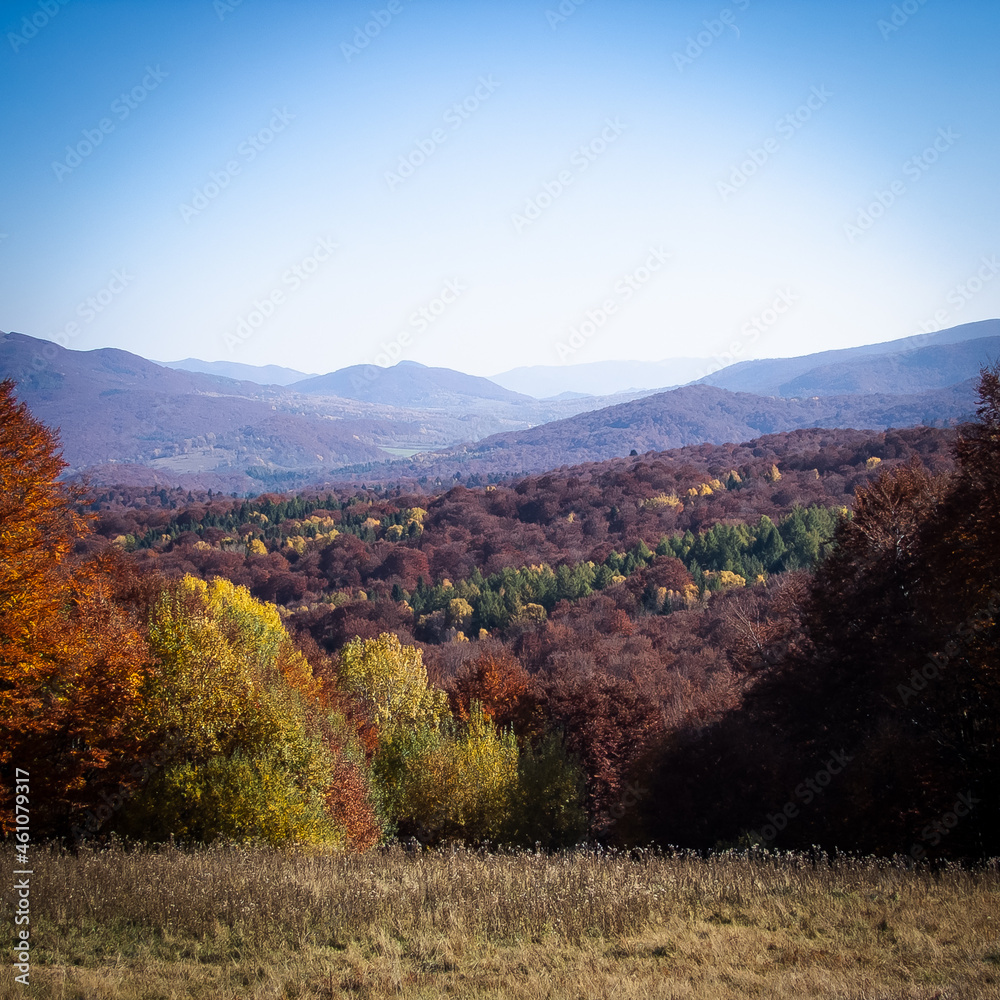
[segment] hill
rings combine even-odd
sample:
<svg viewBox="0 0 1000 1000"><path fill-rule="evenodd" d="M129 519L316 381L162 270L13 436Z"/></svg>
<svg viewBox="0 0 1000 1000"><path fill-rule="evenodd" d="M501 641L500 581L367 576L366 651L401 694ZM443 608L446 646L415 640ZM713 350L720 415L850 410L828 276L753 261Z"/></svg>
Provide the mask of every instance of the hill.
<svg viewBox="0 0 1000 1000"><path fill-rule="evenodd" d="M805 399L780 399L695 384L589 412L529 429L498 434L473 443L395 463L383 469L371 466L358 471L367 480L412 476L443 479L457 475L493 476L514 473L531 473L583 462L600 461L635 451L640 454L692 445L736 443L764 435L804 428L858 428L882 430L892 427L947 426L971 417L975 408L974 382L970 380L948 388L914 395L875 395L857 394Z"/></svg>
<svg viewBox="0 0 1000 1000"><path fill-rule="evenodd" d="M307 381L306 390L167 367L121 350L72 351L22 334L0 334L0 378L14 378L18 396L45 422L60 429L63 453L71 474L87 474L94 484L149 485L246 492L300 485L345 466L390 460L556 419L630 396L600 399L590 397L540 402L462 373L401 362L397 369L376 369L364 384L370 396L392 400L394 405L330 394L346 379L349 393L352 369ZM422 405L402 405L407 400L424 400Z"/></svg>
<svg viewBox="0 0 1000 1000"><path fill-rule="evenodd" d="M710 359L688 358L677 358L656 362L628 361L610 361L558 366L539 365L518 367L491 377L492 381L511 390L543 399L562 396L567 393L602 395L634 389L662 389L685 384L711 368Z"/></svg>
<svg viewBox="0 0 1000 1000"><path fill-rule="evenodd" d="M311 377L309 374L276 365L256 366L237 362L225 361L208 362L193 358L188 358L180 361L159 363L164 367L180 370L216 375L238 380L251 381L261 385L286 385Z"/></svg>
<svg viewBox="0 0 1000 1000"><path fill-rule="evenodd" d="M989 320L893 341L790 358L768 359L740 362L701 379L699 383L738 392L749 392L785 397L858 393L918 393L945 387L977 376L979 368L1000 356L1000 320Z"/></svg>
<svg viewBox="0 0 1000 1000"><path fill-rule="evenodd" d="M146 466L144 472L131 468L123 475L132 480L174 482L180 474L211 473L217 489L223 482L234 489L252 489L256 481L245 474L246 468L308 468L389 457L376 443L394 431L362 411L335 421L291 407L279 391L251 382L171 369L121 350L72 351L15 332L0 336L0 378L14 378L18 395L38 418L60 429L63 454L71 473L121 464ZM106 468L100 478L116 475L113 468Z"/></svg>
<svg viewBox="0 0 1000 1000"><path fill-rule="evenodd" d="M469 375L449 369L428 367L413 361L402 361L392 367L384 368L373 365L358 365L293 383L290 388L302 393L324 395L390 405L429 408L449 408L475 406L499 401L512 403L531 402L531 397L504 388L488 379Z"/></svg>
<svg viewBox="0 0 1000 1000"><path fill-rule="evenodd" d="M765 434L810 427L885 429L923 424L947 426L970 416L974 408L971 373L1000 353L1000 321L990 321L914 339L799 358L745 363L711 377L739 383L758 381L774 393L752 393L699 383L655 394L644 389L605 398L565 392L560 398L537 400L483 378L406 361L390 368L356 366L282 386L163 366L121 350L73 351L19 334L0 334L0 376L16 379L18 394L42 420L61 429L64 454L72 474L88 474L94 483L169 486L245 492L357 480L442 480L471 475L499 478L617 456L705 443L741 442ZM262 370L247 366L259 379Z"/></svg>

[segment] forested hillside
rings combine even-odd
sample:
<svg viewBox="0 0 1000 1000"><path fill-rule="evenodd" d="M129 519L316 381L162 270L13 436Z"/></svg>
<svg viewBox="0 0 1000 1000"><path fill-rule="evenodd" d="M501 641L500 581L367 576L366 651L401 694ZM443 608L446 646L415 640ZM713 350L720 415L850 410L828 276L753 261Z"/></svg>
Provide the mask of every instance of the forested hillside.
<svg viewBox="0 0 1000 1000"><path fill-rule="evenodd" d="M528 429L496 433L477 442L423 453L408 461L398 461L389 466L370 463L340 470L339 482L347 475L384 481L407 478L442 481L457 476L485 481L515 473L533 473L568 465L650 451L709 443L744 442L766 434L810 428L865 428L877 430L918 425L952 426L971 415L975 405L974 382L969 380L946 388L914 394L855 394L800 398L778 398L696 384L583 413Z"/></svg>
<svg viewBox="0 0 1000 1000"><path fill-rule="evenodd" d="M106 490L86 498L56 480L55 442L5 387L0 505L6 563L0 590L3 709L13 737L0 768L29 756L57 791L39 822L59 835L304 840L360 848L392 835L556 846L580 841L841 847L906 854L914 841L928 857L977 855L996 848L994 724L997 648L994 594L997 558L1000 393L995 372L985 372L979 421L959 431L929 428L882 432L801 430L736 445L703 445L571 467L506 484L417 491L415 483L246 499L162 489ZM922 838L922 830L950 810L948 796L970 795L984 803L952 835ZM938 655L933 699L923 664Z"/></svg>

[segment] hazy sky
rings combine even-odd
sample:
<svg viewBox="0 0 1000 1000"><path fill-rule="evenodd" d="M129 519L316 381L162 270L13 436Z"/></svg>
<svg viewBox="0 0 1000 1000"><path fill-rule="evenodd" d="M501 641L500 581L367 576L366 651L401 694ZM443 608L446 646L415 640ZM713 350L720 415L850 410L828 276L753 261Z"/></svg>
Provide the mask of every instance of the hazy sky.
<svg viewBox="0 0 1000 1000"><path fill-rule="evenodd" d="M38 0L0 4L0 90L5 155L0 160L0 329L56 339L75 350L118 346L161 361L193 356L322 371L392 356L489 375L517 365L696 356L779 357L884 340L1000 315L998 180L1000 4L993 0L711 0L503 0L370 0L364 3L249 0Z"/></svg>

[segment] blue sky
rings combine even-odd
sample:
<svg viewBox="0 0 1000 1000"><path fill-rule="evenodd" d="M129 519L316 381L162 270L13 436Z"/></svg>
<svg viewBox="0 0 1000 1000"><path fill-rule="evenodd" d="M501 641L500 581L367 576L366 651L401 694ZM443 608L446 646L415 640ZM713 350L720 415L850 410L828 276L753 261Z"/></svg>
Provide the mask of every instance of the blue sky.
<svg viewBox="0 0 1000 1000"><path fill-rule="evenodd" d="M685 357L780 357L885 340L1000 315L998 156L1000 5L985 0L648 2L620 0L287 2L38 0L0 8L0 105L6 154L0 162L0 328L53 339L77 350L117 346L161 361L193 356L325 371L356 363L407 359L488 375L519 365Z"/></svg>

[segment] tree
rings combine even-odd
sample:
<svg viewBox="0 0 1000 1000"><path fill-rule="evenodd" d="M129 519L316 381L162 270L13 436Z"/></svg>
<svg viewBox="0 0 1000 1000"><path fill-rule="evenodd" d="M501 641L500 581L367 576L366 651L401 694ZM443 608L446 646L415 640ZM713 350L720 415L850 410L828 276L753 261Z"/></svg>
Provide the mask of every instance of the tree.
<svg viewBox="0 0 1000 1000"><path fill-rule="evenodd" d="M384 731L411 725L418 726L424 723L438 724L447 715L447 695L429 685L420 650L411 646L404 646L394 634L384 633L375 638L366 640L355 639L341 650L339 677L345 690L359 699L369 712L372 722Z"/></svg>
<svg viewBox="0 0 1000 1000"><path fill-rule="evenodd" d="M570 847L586 837L588 823L585 810L586 786L584 774L578 763L571 758L558 734L549 732L534 745L527 743L520 751L516 784L510 794L507 818L499 837L505 843L525 847L533 847L538 844L548 850Z"/></svg>
<svg viewBox="0 0 1000 1000"><path fill-rule="evenodd" d="M134 746L123 733L123 720L134 705L146 653L140 623L117 600L114 581L106 572L115 560L96 560L75 569L69 559L75 543L89 532L89 518L76 511L83 492L57 481L66 464L59 458L57 436L31 416L26 406L15 401L13 381L0 381L0 717L6 737L0 745L1 827L11 829L10 792L13 767L25 768L47 793L34 802L33 831L38 835L65 832L70 813L101 785L115 765L128 758Z"/></svg>
<svg viewBox="0 0 1000 1000"><path fill-rule="evenodd" d="M466 723L446 722L436 733L436 738L425 745L420 760L412 763L405 794L399 805L398 820L408 829L414 830L425 843L453 837L475 842L498 841L507 824L518 779L518 744L512 732L499 730L482 711L475 702Z"/></svg>
<svg viewBox="0 0 1000 1000"><path fill-rule="evenodd" d="M1000 776L1000 485L1000 368L981 373L979 421L962 429L956 448L958 472L934 477L916 461L891 468L857 490L853 517L839 522L832 551L816 573L803 608L801 634L765 638L758 659L767 665L738 708L707 730L675 739L659 763L648 805L655 836L677 843L732 842L779 810L794 789L795 820L779 829L771 846L805 848L811 845L924 857L994 856L1000 843L1000 809L993 791ZM976 805L956 824L952 808L961 794ZM809 784L811 773L826 778L820 795Z"/></svg>
<svg viewBox="0 0 1000 1000"><path fill-rule="evenodd" d="M340 653L339 680L342 689L358 703L374 731L375 750L371 764L373 791L382 820L391 829L413 810L408 804L414 784L431 753L440 745L443 724L449 718L447 694L429 685L420 649L401 644L396 635L384 633L373 639L353 639Z"/></svg>
<svg viewBox="0 0 1000 1000"><path fill-rule="evenodd" d="M71 644L61 627L66 615L71 576L66 560L75 542L88 531L87 520L74 511L75 492L56 480L65 466L58 453L56 436L31 416L25 404L15 402L13 381L0 381L0 712L5 721L25 733L50 728L53 691ZM0 746L0 762L6 765L11 761L11 743Z"/></svg>
<svg viewBox="0 0 1000 1000"><path fill-rule="evenodd" d="M336 814L331 808L339 801L333 784L338 765L364 757L350 745L344 720L320 711L320 685L304 656L294 647L274 606L255 601L246 589L224 580L202 581L190 576L163 590L149 625L150 646L157 665L143 687L144 723L168 749L168 759L124 810L119 826L124 833L159 841L169 836L202 843L221 836L233 839L260 838L274 844L290 841L348 846L348 830L360 828L355 818Z"/></svg>
<svg viewBox="0 0 1000 1000"><path fill-rule="evenodd" d="M469 719L474 704L501 729L512 727L519 736L529 736L539 733L541 724L540 697L536 683L514 656L502 647L498 650L488 649L461 667L449 686L452 709L456 717L464 721Z"/></svg>

